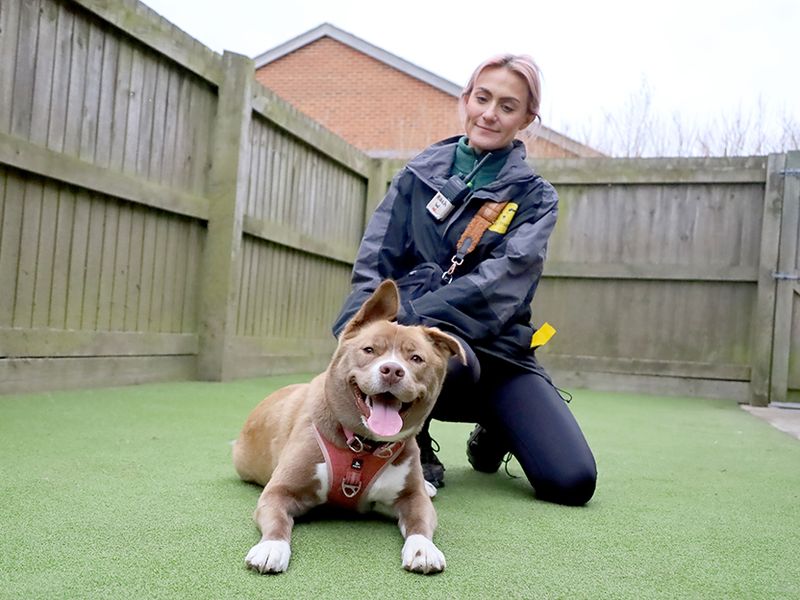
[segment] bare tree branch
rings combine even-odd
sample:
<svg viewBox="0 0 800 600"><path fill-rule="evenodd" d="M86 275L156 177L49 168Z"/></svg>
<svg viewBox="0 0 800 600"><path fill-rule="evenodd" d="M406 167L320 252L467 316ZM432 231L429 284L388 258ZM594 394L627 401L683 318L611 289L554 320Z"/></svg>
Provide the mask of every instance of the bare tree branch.
<svg viewBox="0 0 800 600"><path fill-rule="evenodd" d="M760 155L800 148L800 122L784 107L782 113L775 113L763 98L759 97L753 109L747 110L741 104L734 112L722 112L705 123L690 123L684 115L676 112L666 119L655 112L653 89L644 77L638 89L629 96L618 112L605 111L598 125L591 121L583 122L575 139L610 156L634 157L649 156L727 156Z"/></svg>

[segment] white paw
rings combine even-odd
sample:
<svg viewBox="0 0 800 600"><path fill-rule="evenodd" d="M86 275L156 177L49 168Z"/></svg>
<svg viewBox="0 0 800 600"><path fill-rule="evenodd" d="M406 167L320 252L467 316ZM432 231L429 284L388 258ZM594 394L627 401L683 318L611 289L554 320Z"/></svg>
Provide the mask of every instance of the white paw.
<svg viewBox="0 0 800 600"><path fill-rule="evenodd" d="M282 540L265 540L252 547L245 558L245 562L247 566L261 573L281 573L287 570L291 554L290 544Z"/></svg>
<svg viewBox="0 0 800 600"><path fill-rule="evenodd" d="M435 497L437 494L437 488L432 484L426 480L424 482L427 495L431 498Z"/></svg>
<svg viewBox="0 0 800 600"><path fill-rule="evenodd" d="M406 570L424 574L441 572L445 569L446 563L444 555L435 545L432 541L420 534L414 534L407 538L402 550L402 558L403 566Z"/></svg>

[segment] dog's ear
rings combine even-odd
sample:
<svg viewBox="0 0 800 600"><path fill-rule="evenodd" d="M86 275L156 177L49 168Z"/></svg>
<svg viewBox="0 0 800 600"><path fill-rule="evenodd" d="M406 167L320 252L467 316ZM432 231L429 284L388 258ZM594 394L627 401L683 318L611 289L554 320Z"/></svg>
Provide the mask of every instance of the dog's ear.
<svg viewBox="0 0 800 600"><path fill-rule="evenodd" d="M459 341L454 337L434 327L424 327L425 332L431 340L435 347L443 352L447 358L456 357L465 365L467 364L467 359L465 351Z"/></svg>
<svg viewBox="0 0 800 600"><path fill-rule="evenodd" d="M345 339L351 336L366 324L371 322L384 320L391 321L397 317L400 304L400 298L398 289L394 281L385 279L364 303L354 317L350 320L341 334L341 338Z"/></svg>

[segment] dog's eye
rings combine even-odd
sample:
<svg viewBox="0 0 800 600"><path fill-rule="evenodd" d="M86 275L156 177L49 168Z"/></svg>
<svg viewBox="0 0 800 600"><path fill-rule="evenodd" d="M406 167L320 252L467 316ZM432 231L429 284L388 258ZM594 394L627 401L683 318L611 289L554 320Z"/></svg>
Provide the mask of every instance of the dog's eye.
<svg viewBox="0 0 800 600"><path fill-rule="evenodd" d="M425 362L423 358L419 355L415 354L410 357L410 361L417 363L423 363Z"/></svg>
<svg viewBox="0 0 800 600"><path fill-rule="evenodd" d="M370 346L367 346L362 349L364 353L369 354L373 354L374 352L374 348Z"/></svg>

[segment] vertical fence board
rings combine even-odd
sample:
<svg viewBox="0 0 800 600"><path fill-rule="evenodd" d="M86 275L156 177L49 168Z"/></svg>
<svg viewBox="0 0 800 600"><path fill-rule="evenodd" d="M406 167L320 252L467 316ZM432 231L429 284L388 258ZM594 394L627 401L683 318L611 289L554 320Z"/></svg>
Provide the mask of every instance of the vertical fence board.
<svg viewBox="0 0 800 600"><path fill-rule="evenodd" d="M209 122L212 118L213 110L211 98L207 91L197 86L192 86L192 94L190 104L190 120L191 126L189 127L190 139L183 172L188 176L183 182L183 188L201 194L205 189L207 173L210 162L209 138L207 128L204 124Z"/></svg>
<svg viewBox="0 0 800 600"><path fill-rule="evenodd" d="M3 2L0 6L0 55L5 63L5 68L0 69L0 131L10 132L11 128L14 88L15 66L17 62L19 26L19 2Z"/></svg>
<svg viewBox="0 0 800 600"><path fill-rule="evenodd" d="M142 235L142 253L139 286L140 297L137 308L136 331L150 331L149 325L151 312L151 306L155 273L156 256L155 249L157 241L157 226L158 222L152 214L148 213L144 217L144 227Z"/></svg>
<svg viewBox="0 0 800 600"><path fill-rule="evenodd" d="M114 90L115 94L112 102L111 115L110 144L108 166L116 171L123 171L126 153L126 134L129 126L128 109L132 92L131 87L131 81L133 65L133 48L127 44L118 43L116 58L114 81Z"/></svg>
<svg viewBox="0 0 800 600"><path fill-rule="evenodd" d="M167 327L167 332L183 332L182 325L184 318L185 297L192 295L187 285L188 254L192 251L189 245L191 225L181 221L180 226L176 226L173 236L174 254L172 273L168 275L173 285L173 293L169 303L170 307L170 317Z"/></svg>
<svg viewBox="0 0 800 600"><path fill-rule="evenodd" d="M145 62L141 51L134 48L131 57L130 77L127 107L127 120L124 139L124 150L122 166L122 171L133 176L137 173L137 158L139 129L141 125L142 106L144 101L143 93Z"/></svg>
<svg viewBox="0 0 800 600"><path fill-rule="evenodd" d="M130 262L131 242L132 207L128 205L122 205L118 207L116 234L116 239L111 242L114 249L114 261L112 265L113 272L112 277L112 288L110 298L110 310L109 331L123 331L128 308L126 298L130 279L129 266Z"/></svg>
<svg viewBox="0 0 800 600"><path fill-rule="evenodd" d="M142 287L143 279L143 267L145 256L145 241L146 215L144 209L135 206L131 211L130 238L128 254L128 281L126 287L126 294L123 331L141 331L139 316L140 308L144 295Z"/></svg>
<svg viewBox="0 0 800 600"><path fill-rule="evenodd" d="M73 15L64 4L58 4L56 31L54 43L55 47L54 61L52 73L52 87L49 119L47 147L58 152L63 151L66 128L68 102L67 97L70 75L70 66L72 59L72 37Z"/></svg>
<svg viewBox="0 0 800 600"><path fill-rule="evenodd" d="M96 139L93 160L97 165L107 167L111 165L111 161L113 138L116 126L114 111L115 107L115 102L120 93L117 80L117 71L120 46L116 37L104 30L102 41L102 53L99 71L97 116Z"/></svg>
<svg viewBox="0 0 800 600"><path fill-rule="evenodd" d="M65 99L66 105L63 152L71 156L80 157L84 101L88 86L86 71L88 51L89 25L85 19L75 16L70 40L71 48L68 85Z"/></svg>
<svg viewBox="0 0 800 600"><path fill-rule="evenodd" d="M159 332L173 332L173 322L176 318L179 307L176 301L180 294L176 286L177 282L177 275L176 264L178 260L180 224L173 219L166 223L165 231L164 256L166 260L163 264L163 292L161 296L162 305Z"/></svg>
<svg viewBox="0 0 800 600"><path fill-rule="evenodd" d="M165 308L164 298L168 284L166 276L166 269L171 257L167 255L169 236L169 221L160 218L155 221L155 239L152 290L150 296L150 307L148 331L162 332Z"/></svg>
<svg viewBox="0 0 800 600"><path fill-rule="evenodd" d="M86 267L86 259L88 248L89 212L90 204L86 192L72 192L74 207L72 242L69 255L69 271L65 314L66 318L65 329L77 330L81 329L81 319L83 299L83 285Z"/></svg>
<svg viewBox="0 0 800 600"><path fill-rule="evenodd" d="M174 177L173 161L175 154L175 147L177 131L177 117L179 106L179 93L180 85L178 72L170 70L165 70L166 84L164 103L164 128L161 146L161 163L158 168L159 175L157 181L162 184L169 185Z"/></svg>
<svg viewBox="0 0 800 600"><path fill-rule="evenodd" d="M251 275L257 263L254 254L254 245L250 243L243 245L242 252L242 267L239 280L240 284L239 293L239 306L237 312L237 333L240 335L253 335L252 319L254 311L255 297L255 277Z"/></svg>
<svg viewBox="0 0 800 600"><path fill-rule="evenodd" d="M75 206L74 195L69 188L59 187L57 194L57 221L55 237L55 250L51 296L51 307L48 327L56 329L66 329L67 300L70 260L70 254L73 243L73 226Z"/></svg>
<svg viewBox="0 0 800 600"><path fill-rule="evenodd" d="M201 272L203 261L206 230L197 225L189 227L187 251L187 271L181 326L181 332L198 332L199 293Z"/></svg>
<svg viewBox="0 0 800 600"><path fill-rule="evenodd" d="M86 88L80 110L80 137L79 158L91 162L95 160L97 149L98 123L99 119L100 99L102 84L101 78L103 62L104 34L99 28L90 26L88 31L87 42L87 52L85 68L85 84Z"/></svg>
<svg viewBox="0 0 800 600"><path fill-rule="evenodd" d="M120 235L119 228L119 217L120 207L118 203L113 201L103 201L98 198L98 203L102 202L105 206L105 212L102 237L103 254L99 266L97 321L97 331L106 331L111 329L113 307L112 302L114 290L117 241Z"/></svg>
<svg viewBox="0 0 800 600"><path fill-rule="evenodd" d="M35 284L38 251L39 233L42 205L43 185L39 182L25 179L24 190L21 195L23 204L22 211L21 234L19 249L19 260L16 281L16 296L14 302L14 310L13 327L26 328L31 327L34 304Z"/></svg>
<svg viewBox="0 0 800 600"><path fill-rule="evenodd" d="M32 113L31 129L29 138L32 142L42 145L47 144L50 105L53 101L52 92L53 66L55 58L55 43L57 23L58 7L50 2L44 2L40 9L35 64L34 85L31 109Z"/></svg>
<svg viewBox="0 0 800 600"><path fill-rule="evenodd" d="M47 181L42 190L42 206L39 229L38 251L36 262L36 271L34 291L34 303L31 326L45 328L49 326L51 307L53 303L53 289L54 267L56 248L55 244L58 212L58 192L56 187Z"/></svg>
<svg viewBox="0 0 800 600"><path fill-rule="evenodd" d="M180 76L178 88L178 100L176 110L176 134L172 159L170 162L170 172L172 176L170 180L170 184L177 187L181 186L183 182L182 176L183 158L187 151L187 137L185 133L189 126L189 116L191 92L191 87L185 76Z"/></svg>
<svg viewBox="0 0 800 600"><path fill-rule="evenodd" d="M101 264L108 249L103 246L106 210L106 205L93 194L88 197L89 204L87 241L88 247L86 258L83 282L81 320L81 328L92 331L98 330L98 310L101 281Z"/></svg>
<svg viewBox="0 0 800 600"><path fill-rule="evenodd" d="M22 216L22 197L19 179L9 174L6 169L0 168L0 200L3 204L0 208L0 283L0 327L13 327L14 304L16 295L17 275Z"/></svg>
<svg viewBox="0 0 800 600"><path fill-rule="evenodd" d="M30 134L31 122L31 112L34 101L34 86L39 2L23 2L20 7L16 62L14 74L13 94L11 100L11 133L22 138L28 138Z"/></svg>
<svg viewBox="0 0 800 600"><path fill-rule="evenodd" d="M151 142L144 150L147 161L147 172L150 179L161 182L163 165L165 158L163 151L166 123L167 105L167 97L169 82L169 71L163 64L159 64L155 78L155 86L153 91L152 104L153 109Z"/></svg>
<svg viewBox="0 0 800 600"><path fill-rule="evenodd" d="M135 139L135 157L134 170L137 175L147 177L149 173L150 161L150 151L153 140L154 118L155 110L154 103L159 64L143 53L141 57L142 67L142 77L140 90L139 117Z"/></svg>

